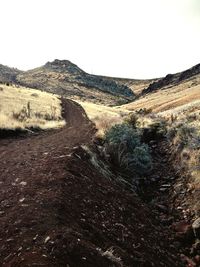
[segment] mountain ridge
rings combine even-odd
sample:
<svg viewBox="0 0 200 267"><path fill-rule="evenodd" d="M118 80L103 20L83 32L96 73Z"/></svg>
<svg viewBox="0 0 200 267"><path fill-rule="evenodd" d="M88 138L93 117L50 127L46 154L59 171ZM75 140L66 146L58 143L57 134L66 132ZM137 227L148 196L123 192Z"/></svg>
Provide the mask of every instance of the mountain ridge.
<svg viewBox="0 0 200 267"><path fill-rule="evenodd" d="M171 86L176 85L190 78L200 74L200 63L182 72L173 74L169 74L162 78L148 79L145 80L112 77L90 74L81 69L75 64L68 60L62 60L56 59L50 63L50 61L40 67L26 71L22 71L15 68L11 68L0 64L0 82L7 83L14 83L23 86L38 89L70 98L76 100L87 101L114 106L129 103L133 101L137 98L164 88L167 86Z"/></svg>
<svg viewBox="0 0 200 267"><path fill-rule="evenodd" d="M65 97L84 100L96 101L112 105L116 104L125 103L129 102L133 100L135 96L132 90L127 86L111 79L105 77L89 74L80 69L79 67L68 60L60 60L56 59L55 61L49 62L42 66L28 71L18 71L13 73L12 68L8 69L12 75L3 75L7 71L2 71L3 78L1 79L3 82L7 82L16 83L23 86L42 90L60 95Z"/></svg>
<svg viewBox="0 0 200 267"><path fill-rule="evenodd" d="M183 81L196 75L200 74L200 64L198 64L184 71L178 73L172 74L168 74L163 78L159 79L159 80L152 83L145 89L142 90L142 94L150 93L157 90L161 89L166 86L171 85L176 85Z"/></svg>

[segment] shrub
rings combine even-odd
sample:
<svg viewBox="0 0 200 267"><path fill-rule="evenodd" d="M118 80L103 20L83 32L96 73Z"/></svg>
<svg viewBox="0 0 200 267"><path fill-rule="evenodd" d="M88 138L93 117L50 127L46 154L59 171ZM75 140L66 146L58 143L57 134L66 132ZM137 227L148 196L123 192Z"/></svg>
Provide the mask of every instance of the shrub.
<svg viewBox="0 0 200 267"><path fill-rule="evenodd" d="M40 96L36 93L32 93L31 96L34 97L38 97Z"/></svg>
<svg viewBox="0 0 200 267"><path fill-rule="evenodd" d="M31 114L30 101L29 103L28 101L27 106L25 106L18 112L13 112L13 117L14 119L22 122L23 121L28 120L26 119L30 118Z"/></svg>
<svg viewBox="0 0 200 267"><path fill-rule="evenodd" d="M141 143L140 138L140 131L136 129L125 123L113 126L111 129L106 132L105 137L105 151L106 155L109 155L111 162L120 167L122 170L130 172L135 172L139 174L144 174L148 172L151 168L152 164L148 146Z"/></svg>
<svg viewBox="0 0 200 267"><path fill-rule="evenodd" d="M122 143L126 143L129 147L130 149L134 149L136 146L140 144L140 140L138 132L128 125L123 123L118 125L113 126L110 130L106 132L105 137L106 141L110 143L117 144Z"/></svg>
<svg viewBox="0 0 200 267"><path fill-rule="evenodd" d="M130 162L134 169L135 168L140 174L147 173L150 169L151 171L152 164L151 157L150 155L148 146L146 144L142 144L134 149L134 156L132 160L132 162Z"/></svg>
<svg viewBox="0 0 200 267"><path fill-rule="evenodd" d="M148 108L142 108L138 110L136 110L136 112L137 114L142 115L146 115L150 113L152 113L152 109L150 108L146 109Z"/></svg>

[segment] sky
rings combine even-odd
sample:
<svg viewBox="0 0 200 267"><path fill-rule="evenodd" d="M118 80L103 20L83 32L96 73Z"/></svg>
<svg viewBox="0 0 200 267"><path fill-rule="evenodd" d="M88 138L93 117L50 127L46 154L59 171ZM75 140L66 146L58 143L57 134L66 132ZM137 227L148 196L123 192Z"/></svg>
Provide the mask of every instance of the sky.
<svg viewBox="0 0 200 267"><path fill-rule="evenodd" d="M161 77L167 74L182 71L200 62L200 0L0 0L0 30L1 34L0 45L0 64L24 70L35 68L55 59L63 59L70 60L88 73L118 77L137 78L150 78Z"/></svg>

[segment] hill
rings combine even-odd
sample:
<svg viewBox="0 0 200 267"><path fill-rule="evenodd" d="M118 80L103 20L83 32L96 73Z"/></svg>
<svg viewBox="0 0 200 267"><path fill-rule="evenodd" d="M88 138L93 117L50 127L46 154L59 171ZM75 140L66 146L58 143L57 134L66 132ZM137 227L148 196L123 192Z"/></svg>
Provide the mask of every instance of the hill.
<svg viewBox="0 0 200 267"><path fill-rule="evenodd" d="M25 72L23 72L16 76L16 81L21 85L29 87L43 90L60 95L75 99L88 100L93 102L97 102L109 104L117 104L129 102L134 99L134 94L131 89L127 86L111 79L104 77L88 74L79 68L74 64L67 60L55 60L55 61L46 63L44 66Z"/></svg>
<svg viewBox="0 0 200 267"><path fill-rule="evenodd" d="M167 77L162 78L157 81L155 81L152 83L146 88L142 90L142 94L150 93L155 91L166 87L167 86L175 86L189 79L189 80L193 79L193 85L197 84L199 83L195 81L195 76L196 76L200 75L200 64L197 64L191 68L179 73L173 74L169 74L165 76ZM194 80L193 78L194 76Z"/></svg>
<svg viewBox="0 0 200 267"><path fill-rule="evenodd" d="M176 109L173 111L181 111L181 107L184 108L184 106L189 107L198 105L194 103L197 103L200 99L200 64L199 64L187 70L180 73L167 75L166 77L155 82L151 84L145 89L141 93L136 100L131 103L124 105L124 108L130 110L149 109L154 112L162 112L171 110Z"/></svg>
<svg viewBox="0 0 200 267"><path fill-rule="evenodd" d="M133 101L135 97L135 93L137 95L152 82L157 81L157 79L147 80L127 79L94 75L86 73L78 67L78 66L67 60L55 60L52 62L47 62L45 65L29 71L22 71L12 68L0 65L0 82L17 84L21 86L38 89L70 98L77 100L93 102L94 103L110 105L118 105Z"/></svg>
<svg viewBox="0 0 200 267"><path fill-rule="evenodd" d="M146 79L138 79L124 78L110 77L106 77L108 79L113 80L120 84L128 86L134 93L136 96L138 95L151 84L158 81L159 80L163 78ZM101 77L105 77L106 76L99 76Z"/></svg>

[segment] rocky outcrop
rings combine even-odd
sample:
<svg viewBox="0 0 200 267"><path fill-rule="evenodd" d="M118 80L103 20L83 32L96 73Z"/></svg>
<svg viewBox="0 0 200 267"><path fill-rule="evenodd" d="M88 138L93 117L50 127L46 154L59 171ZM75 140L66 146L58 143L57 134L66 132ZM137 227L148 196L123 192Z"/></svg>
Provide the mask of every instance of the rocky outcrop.
<svg viewBox="0 0 200 267"><path fill-rule="evenodd" d="M142 91L142 95L153 92L157 90L161 89L166 86L171 85L175 85L187 79L196 75L200 74L200 64L197 65L187 70L180 73L174 74L169 74L157 81L152 83L146 88Z"/></svg>
<svg viewBox="0 0 200 267"><path fill-rule="evenodd" d="M179 80L179 82L189 78L195 75L200 74L200 64L196 65L193 67L185 71L184 71L181 73L180 74L178 78Z"/></svg>
<svg viewBox="0 0 200 267"><path fill-rule="evenodd" d="M85 73L84 71L79 68L79 67L68 60L59 60L57 59L52 62L47 62L44 66L44 68L58 72L62 73L66 72L72 75L81 75Z"/></svg>

